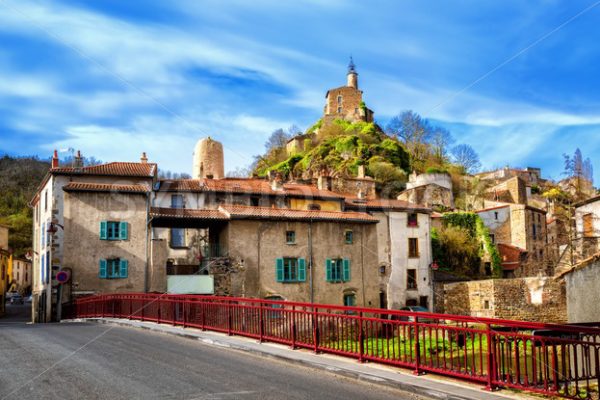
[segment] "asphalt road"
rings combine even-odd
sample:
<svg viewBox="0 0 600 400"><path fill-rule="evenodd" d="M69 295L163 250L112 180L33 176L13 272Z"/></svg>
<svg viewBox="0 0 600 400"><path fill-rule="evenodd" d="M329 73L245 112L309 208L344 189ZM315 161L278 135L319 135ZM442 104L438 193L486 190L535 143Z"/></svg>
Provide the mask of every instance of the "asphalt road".
<svg viewBox="0 0 600 400"><path fill-rule="evenodd" d="M0 319L0 399L224 399L418 399L414 395L299 366L227 349L220 349L188 339L134 329L95 324L28 324L28 306L7 306L9 316Z"/></svg>

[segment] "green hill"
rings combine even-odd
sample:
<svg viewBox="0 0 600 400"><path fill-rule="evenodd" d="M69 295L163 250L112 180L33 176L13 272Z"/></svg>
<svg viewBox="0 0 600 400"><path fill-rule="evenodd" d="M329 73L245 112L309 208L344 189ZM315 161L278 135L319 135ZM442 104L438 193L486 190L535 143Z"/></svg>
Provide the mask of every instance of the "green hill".
<svg viewBox="0 0 600 400"><path fill-rule="evenodd" d="M10 226L9 241L9 246L17 257L22 257L31 248L32 236L32 211L28 205L37 187L50 167L50 163L34 157L15 158L6 155L0 159L0 224Z"/></svg>

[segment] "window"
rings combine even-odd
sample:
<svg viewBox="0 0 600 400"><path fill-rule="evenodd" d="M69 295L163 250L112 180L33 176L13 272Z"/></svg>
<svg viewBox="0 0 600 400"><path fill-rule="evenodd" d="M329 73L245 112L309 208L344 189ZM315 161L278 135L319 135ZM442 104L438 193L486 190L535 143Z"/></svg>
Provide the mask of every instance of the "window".
<svg viewBox="0 0 600 400"><path fill-rule="evenodd" d="M495 213L494 211L494 216L495 220L498 220L498 215L500 214L496 211Z"/></svg>
<svg viewBox="0 0 600 400"><path fill-rule="evenodd" d="M416 269L408 269L407 272L407 289L417 289L417 282Z"/></svg>
<svg viewBox="0 0 600 400"><path fill-rule="evenodd" d="M48 206L48 195L47 191L48 190L44 191L44 211L46 211Z"/></svg>
<svg viewBox="0 0 600 400"><path fill-rule="evenodd" d="M489 300L485 300L484 303L484 309L486 309L486 310L490 308Z"/></svg>
<svg viewBox="0 0 600 400"><path fill-rule="evenodd" d="M116 259L100 259L99 278L104 279L113 279L128 278L128 261L123 259L116 258Z"/></svg>
<svg viewBox="0 0 600 400"><path fill-rule="evenodd" d="M326 259L326 278L327 282L346 282L350 281L351 277L350 266L350 260L346 259Z"/></svg>
<svg viewBox="0 0 600 400"><path fill-rule="evenodd" d="M532 225L533 234L533 238L535 241L537 236L536 231L536 227L535 223L533 224Z"/></svg>
<svg viewBox="0 0 600 400"><path fill-rule="evenodd" d="M407 225L409 227L417 227L418 225L418 214L416 213L410 213L408 214Z"/></svg>
<svg viewBox="0 0 600 400"><path fill-rule="evenodd" d="M183 195L177 194L173 194L175 195L171 195L171 208L184 208L184 200Z"/></svg>
<svg viewBox="0 0 600 400"><path fill-rule="evenodd" d="M170 247L175 248L181 248L186 247L185 233L185 229L183 228L171 228L170 233Z"/></svg>
<svg viewBox="0 0 600 400"><path fill-rule="evenodd" d="M584 237L590 237L594 236L593 220L593 216L592 212L587 214L583 215L583 233Z"/></svg>
<svg viewBox="0 0 600 400"><path fill-rule="evenodd" d="M485 271L485 275L487 276L491 276L492 275L492 271L491 262L485 262L484 267Z"/></svg>
<svg viewBox="0 0 600 400"><path fill-rule="evenodd" d="M342 107L338 107L337 109L337 113L340 114L342 113Z"/></svg>
<svg viewBox="0 0 600 400"><path fill-rule="evenodd" d="M305 259L301 258L280 258L276 260L276 278L277 282L306 282L306 264Z"/></svg>
<svg viewBox="0 0 600 400"><path fill-rule="evenodd" d="M101 221L100 226L100 240L128 240L128 223L121 221Z"/></svg>
<svg viewBox="0 0 600 400"><path fill-rule="evenodd" d="M428 309L428 296L420 296L419 299L419 305L424 308L427 309Z"/></svg>
<svg viewBox="0 0 600 400"><path fill-rule="evenodd" d="M344 294L343 298L344 306L348 306L351 307L356 306L356 298L355 294L351 293L347 293L349 294Z"/></svg>
<svg viewBox="0 0 600 400"><path fill-rule="evenodd" d="M259 206L260 200L260 198L255 196L252 196L250 199L250 205L253 206Z"/></svg>
<svg viewBox="0 0 600 400"><path fill-rule="evenodd" d="M419 257L418 243L418 239L416 238L408 238L409 256L411 258L415 258Z"/></svg>
<svg viewBox="0 0 600 400"><path fill-rule="evenodd" d="M312 203L308 205L308 210L321 210L321 206L320 205L315 203Z"/></svg>
<svg viewBox="0 0 600 400"><path fill-rule="evenodd" d="M296 240L295 231L286 231L286 243L289 244L295 244L296 242Z"/></svg>
<svg viewBox="0 0 600 400"><path fill-rule="evenodd" d="M42 223L40 233L40 240L41 238L40 244L40 248L43 249L45 248L45 236L46 234L45 223Z"/></svg>
<svg viewBox="0 0 600 400"><path fill-rule="evenodd" d="M348 244L352 244L353 242L353 231L349 230L347 231L345 231L345 243Z"/></svg>
<svg viewBox="0 0 600 400"><path fill-rule="evenodd" d="M489 235L491 243L494 244L495 244L495 235L490 233Z"/></svg>
<svg viewBox="0 0 600 400"><path fill-rule="evenodd" d="M342 103L342 97L343 96L339 95L337 97L337 103L340 104Z"/></svg>

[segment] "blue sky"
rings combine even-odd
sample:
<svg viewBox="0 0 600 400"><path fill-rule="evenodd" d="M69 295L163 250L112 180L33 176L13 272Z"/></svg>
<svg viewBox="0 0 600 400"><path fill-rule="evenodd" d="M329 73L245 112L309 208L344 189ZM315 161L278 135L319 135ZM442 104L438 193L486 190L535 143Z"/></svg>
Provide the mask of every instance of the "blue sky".
<svg viewBox="0 0 600 400"><path fill-rule="evenodd" d="M142 150L163 169L190 173L193 144L208 134L224 143L227 170L250 164L252 155L262 153L265 140L273 130L294 124L305 129L321 116L326 89L344 84L348 55L353 54L365 100L381 124L408 108L451 130L458 143L470 143L479 153L485 168L508 165L541 167L546 177L561 178L563 153L573 153L578 146L591 161L600 160L600 47L599 43L600 5L593 1L368 1L317 0L299 1L235 0L139 2L77 0L66 2L2 0L0 6L0 151L15 155L50 156L52 149L74 148L104 161L137 160ZM600 181L600 163L595 170L596 182Z"/></svg>

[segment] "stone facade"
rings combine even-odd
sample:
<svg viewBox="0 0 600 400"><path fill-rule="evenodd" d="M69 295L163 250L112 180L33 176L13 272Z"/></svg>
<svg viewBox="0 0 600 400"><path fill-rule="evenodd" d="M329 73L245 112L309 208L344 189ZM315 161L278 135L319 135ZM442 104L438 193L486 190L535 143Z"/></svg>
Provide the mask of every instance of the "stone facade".
<svg viewBox="0 0 600 400"><path fill-rule="evenodd" d="M547 240L546 211L522 204L504 204L476 211L490 232L494 243L508 245L518 248L527 253L525 261L510 274L516 277L536 276L539 274L548 275L552 274L548 267L547 258Z"/></svg>
<svg viewBox="0 0 600 400"><path fill-rule="evenodd" d="M480 317L552 323L563 323L567 321L567 306L565 285L548 277L527 277L529 278L497 279L444 284L443 289L443 313Z"/></svg>
<svg viewBox="0 0 600 400"><path fill-rule="evenodd" d="M142 194L105 193L101 192L72 192L65 194L64 205L64 231L65 231L62 268L68 268L71 272L71 288L73 296L84 295L92 293L128 292L143 292L147 290L146 253L146 218L149 198ZM126 278L99 278L100 260L109 260L112 259L128 260L128 273ZM128 238L123 240L102 240L100 234L101 221L127 222ZM63 292L64 300L69 298L70 293Z"/></svg>
<svg viewBox="0 0 600 400"><path fill-rule="evenodd" d="M582 260L587 258L597 253L600 249L600 195L579 204L576 208L575 213L576 233L577 237L582 239L576 243L577 259Z"/></svg>
<svg viewBox="0 0 600 400"><path fill-rule="evenodd" d="M454 209L454 198L452 190L453 187L450 175L443 173L422 174L418 175L414 173L409 176L409 181L406 185L406 190L401 193L398 197L399 200L407 201L411 203L424 205L428 207L433 207L443 209Z"/></svg>
<svg viewBox="0 0 600 400"><path fill-rule="evenodd" d="M527 204L528 198L526 183L522 178L516 176L498 184L486 190L486 197L494 201L509 203Z"/></svg>
<svg viewBox="0 0 600 400"><path fill-rule="evenodd" d="M32 279L32 265L31 261L23 259L19 259L15 258L12 264L12 288L17 291L24 295L28 295L31 291Z"/></svg>

